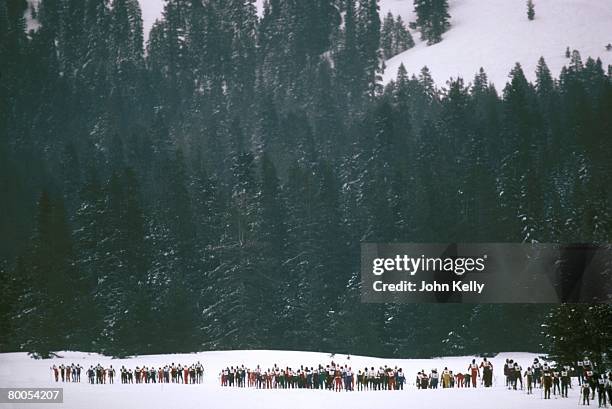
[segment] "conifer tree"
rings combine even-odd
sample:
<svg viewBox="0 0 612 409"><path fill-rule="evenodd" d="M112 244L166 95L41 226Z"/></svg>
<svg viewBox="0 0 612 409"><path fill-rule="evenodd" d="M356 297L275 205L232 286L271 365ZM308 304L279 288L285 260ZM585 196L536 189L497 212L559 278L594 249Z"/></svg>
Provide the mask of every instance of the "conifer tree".
<svg viewBox="0 0 612 409"><path fill-rule="evenodd" d="M381 32L381 47L384 59L388 59L414 46L414 42L410 33L406 28L403 21L399 15L396 20L390 12L389 12L383 21Z"/></svg>
<svg viewBox="0 0 612 409"><path fill-rule="evenodd" d="M527 16L530 21L534 20L535 16L535 7L533 1L534 0L527 0Z"/></svg>
<svg viewBox="0 0 612 409"><path fill-rule="evenodd" d="M76 309L79 299L74 292L76 288L75 283L78 276L73 263L74 256L71 237L62 200L53 200L45 190L41 195L37 205L38 209L36 229L26 256L18 266L17 278L25 284L21 291L15 319L24 320L16 328L22 343L20 347L32 353L37 357L49 357L52 352L71 346L74 334L70 329L74 321L78 322L79 315Z"/></svg>
<svg viewBox="0 0 612 409"><path fill-rule="evenodd" d="M360 46L358 35L357 18L356 13L355 0L347 0L346 5L346 10L344 14L344 26L341 35L341 40L340 45L335 57L338 68L337 73L340 85L346 98L347 108L358 106L358 101L361 101L362 88L365 65L359 48Z"/></svg>
<svg viewBox="0 0 612 409"><path fill-rule="evenodd" d="M398 15L395 22L395 33L396 53L400 53L409 49L414 46L414 41L409 31L406 27L402 18Z"/></svg>
<svg viewBox="0 0 612 409"><path fill-rule="evenodd" d="M429 46L442 41L442 35L450 26L448 10L448 0L414 0L415 12L417 16L416 25L419 29L421 33L421 39L426 40Z"/></svg>
<svg viewBox="0 0 612 409"><path fill-rule="evenodd" d="M553 90L554 82L552 76L548 67L543 57L540 57L536 69L536 89L540 95L549 93Z"/></svg>
<svg viewBox="0 0 612 409"><path fill-rule="evenodd" d="M580 304L562 304L553 308L544 321L542 331L545 341L542 346L552 359L562 364L570 365L581 360L586 356L598 366L605 365L609 358L612 329L612 308L605 304L596 305Z"/></svg>
<svg viewBox="0 0 612 409"><path fill-rule="evenodd" d="M388 12L383 21L380 37L380 43L384 58L388 59L395 55L394 32L395 21L393 16L391 12Z"/></svg>
<svg viewBox="0 0 612 409"><path fill-rule="evenodd" d="M380 25L378 0L359 0L356 16L356 37L364 70L364 77L367 94L373 97L379 90L380 74L380 61L381 57L379 52L380 46Z"/></svg>

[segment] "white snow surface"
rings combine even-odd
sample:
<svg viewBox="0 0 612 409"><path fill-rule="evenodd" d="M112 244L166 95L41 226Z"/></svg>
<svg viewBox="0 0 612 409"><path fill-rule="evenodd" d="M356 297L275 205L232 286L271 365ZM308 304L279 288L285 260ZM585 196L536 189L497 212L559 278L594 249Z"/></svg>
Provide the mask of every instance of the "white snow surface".
<svg viewBox="0 0 612 409"><path fill-rule="evenodd" d="M101 355L79 352L59 352L61 358L42 360L31 359L24 353L0 353L0 387L64 387L64 404L57 406L76 409L117 408L144 409L239 408L243 407L272 409L289 407L293 409L331 407L352 408L426 408L437 409L451 407L493 408L498 409L575 408L578 398L578 389L575 381L567 399L554 397L550 400L541 400L541 390L536 389L533 395L526 395L524 391L510 391L505 388L502 373L505 358L514 358L525 369L537 355L529 353L502 353L490 359L494 366L494 388L457 389L417 390L414 385L414 378L419 370L430 371L433 367L441 371L445 366L457 373L466 371L472 357L456 357L429 359L391 359L356 356L336 355L334 361L341 364L349 364L355 372L360 368L385 365L402 367L406 375L408 384L403 391L385 391L335 392L324 390L295 389L291 390L260 390L249 388L226 388L220 386L218 374L223 367L241 365L253 368L258 364L265 370L275 364L297 368L301 365L315 366L329 363L331 359L328 353L255 350L243 351L218 351L187 354L154 355L133 357L128 359L113 359ZM87 368L91 365L101 364L105 367L111 365L117 370L123 365L130 368L144 365L157 367L172 363L190 364L198 361L204 365L205 375L203 384L190 385L176 384L121 384L89 385L86 380L86 374L82 373L82 383L54 383L50 366L75 363ZM0 404L0 408L30 408L30 404Z"/></svg>
<svg viewBox="0 0 612 409"><path fill-rule="evenodd" d="M565 56L566 47L580 51L584 63L588 56L601 58L605 70L608 64L612 64L612 51L606 51L605 46L612 41L612 0L534 0L536 17L532 22L526 18L526 0L450 0L451 28L444 34L441 42L431 46L420 40L418 31L411 31L416 43L415 47L388 60L383 78L385 84L396 77L398 67L403 63L409 74L418 73L423 66L427 66L438 86L444 86L450 77L461 77L469 83L481 66L499 91L507 81L509 72L516 62L520 62L528 79L533 82L538 59L543 56L553 75L557 78L562 67L570 62ZM412 0L381 0L381 19L389 9L395 14L400 14L406 23L415 20Z"/></svg>

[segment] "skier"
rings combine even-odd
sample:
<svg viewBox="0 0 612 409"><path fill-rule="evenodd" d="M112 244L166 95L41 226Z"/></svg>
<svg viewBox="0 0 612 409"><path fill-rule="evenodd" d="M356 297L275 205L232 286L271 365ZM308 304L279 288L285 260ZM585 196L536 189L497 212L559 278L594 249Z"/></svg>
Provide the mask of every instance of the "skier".
<svg viewBox="0 0 612 409"><path fill-rule="evenodd" d="M390 368L389 368L387 372L388 384L388 389L391 390L395 390L396 388L396 381L395 376L396 374L394 370Z"/></svg>
<svg viewBox="0 0 612 409"><path fill-rule="evenodd" d="M53 365L53 367L51 369L53 372L56 383L57 382L59 381L59 369L55 366L57 365Z"/></svg>
<svg viewBox="0 0 612 409"><path fill-rule="evenodd" d="M92 365L88 371L89 382L92 384L94 384L95 383L96 371Z"/></svg>
<svg viewBox="0 0 612 409"><path fill-rule="evenodd" d="M364 376L364 375L361 369L359 369L357 375L357 385L358 391L362 391L363 390L364 382L363 384Z"/></svg>
<svg viewBox="0 0 612 409"><path fill-rule="evenodd" d="M354 381L353 374L351 369L350 367L346 370L345 377L345 390L348 391L353 391L353 387Z"/></svg>
<svg viewBox="0 0 612 409"><path fill-rule="evenodd" d="M552 373L548 370L544 370L543 373L541 383L543 385L544 389L544 399L550 399L550 394L553 381L552 378Z"/></svg>
<svg viewBox="0 0 612 409"><path fill-rule="evenodd" d="M450 372L447 367L445 367L442 373L442 387L445 388L450 388L450 382L451 376Z"/></svg>
<svg viewBox="0 0 612 409"><path fill-rule="evenodd" d="M587 371L594 369L590 360L588 357L585 357L583 363L583 368L586 372Z"/></svg>
<svg viewBox="0 0 612 409"><path fill-rule="evenodd" d="M589 399L594 400L595 398L595 394L597 387L598 382L597 381L598 377L591 369L585 371L584 384L587 384L590 388L592 392L591 398ZM585 368L586 370L586 365Z"/></svg>
<svg viewBox="0 0 612 409"><path fill-rule="evenodd" d="M559 371L555 368L556 369L552 371L553 377L553 395L557 395L557 391L560 395L561 390L560 389L560 381L561 375Z"/></svg>
<svg viewBox="0 0 612 409"><path fill-rule="evenodd" d="M423 370L421 373L420 388L423 389L427 389L428 387L428 382L429 380L427 375Z"/></svg>
<svg viewBox="0 0 612 409"><path fill-rule="evenodd" d="M590 399L589 401L590 393L590 388L588 383L583 381L582 386L581 384L582 403L583 407L585 405L590 405Z"/></svg>
<svg viewBox="0 0 612 409"><path fill-rule="evenodd" d="M523 390L522 369L522 368L518 362L514 362L514 388L516 391L517 385L517 380L520 384L520 389Z"/></svg>
<svg viewBox="0 0 612 409"><path fill-rule="evenodd" d="M505 363L503 369L504 374L506 382L506 388L507 386L510 390L510 365L511 367L510 360L506 358Z"/></svg>
<svg viewBox="0 0 612 409"><path fill-rule="evenodd" d="M471 375L472 387L476 388L477 382L477 376L479 379L480 375L480 371L475 359L473 359L471 364L469 365L468 370L468 371Z"/></svg>
<svg viewBox="0 0 612 409"><path fill-rule="evenodd" d="M170 369L168 365L165 365L163 369L164 382L167 383L169 383L170 379Z"/></svg>
<svg viewBox="0 0 612 409"><path fill-rule="evenodd" d="M606 388L608 395L608 401L612 406L612 372L611 370L608 374L608 378L606 384Z"/></svg>
<svg viewBox="0 0 612 409"><path fill-rule="evenodd" d="M108 370L109 382L111 384L115 383L114 382L114 379L115 371L111 365Z"/></svg>
<svg viewBox="0 0 612 409"><path fill-rule="evenodd" d="M318 379L319 385L319 389L324 389L327 382L326 380L327 376L327 372L324 367L321 364L319 367L319 374ZM366 377L365 371L364 373L364 377ZM366 367L366 371L367 373L367 369Z"/></svg>
<svg viewBox="0 0 612 409"><path fill-rule="evenodd" d="M527 386L527 394L531 394L534 392L532 391L533 385L533 380L534 374L531 368L532 367L527 367L527 369L524 375L526 380Z"/></svg>
<svg viewBox="0 0 612 409"><path fill-rule="evenodd" d="M342 373L340 369L338 368L336 368L334 372L335 390L336 392L340 392L342 388Z"/></svg>
<svg viewBox="0 0 612 409"><path fill-rule="evenodd" d="M99 384L103 383L103 379L101 366L102 365L98 364L95 369L95 376L96 384Z"/></svg>
<svg viewBox="0 0 612 409"><path fill-rule="evenodd" d="M403 372L402 368L400 368L397 373L397 378L398 388L399 390L403 390L403 388L405 381L405 376Z"/></svg>
<svg viewBox="0 0 612 409"><path fill-rule="evenodd" d="M314 389L318 389L319 383L318 376L319 378L319 369L317 369L315 370L312 366L310 371L311 373L311 379L310 388Z"/></svg>
<svg viewBox="0 0 612 409"><path fill-rule="evenodd" d="M491 387L492 385L493 369L493 365L488 361L486 357L485 357L482 362L480 366L481 367L483 368L483 378L484 386L487 387Z"/></svg>
<svg viewBox="0 0 612 409"><path fill-rule="evenodd" d="M200 383L204 382L203 381L203 375L204 369L205 369L203 364L200 363L199 365L200 373L199 371L200 379ZM247 374L245 370L245 372L243 382L244 383L245 383L247 379Z"/></svg>
<svg viewBox="0 0 612 409"><path fill-rule="evenodd" d="M459 373L455 375L456 381L456 386L459 388L463 387L464 382L464 378L465 376L460 371Z"/></svg>
<svg viewBox="0 0 612 409"><path fill-rule="evenodd" d="M229 372L229 368L225 368L227 369L222 370L221 377L221 382L222 386L228 386ZM258 368L259 370L259 365Z"/></svg>
<svg viewBox="0 0 612 409"><path fill-rule="evenodd" d="M539 362L538 358L535 358L533 363L532 368L534 372L534 388L535 386L535 382L537 382L541 387L541 380L542 366Z"/></svg>
<svg viewBox="0 0 612 409"><path fill-rule="evenodd" d="M430 375L430 386L432 389L436 389L438 388L439 376L437 369L432 369L432 371Z"/></svg>
<svg viewBox="0 0 612 409"><path fill-rule="evenodd" d="M567 398L568 396L568 388L571 382L570 373L569 374L569 369L568 367L564 367L560 374L561 376L561 396Z"/></svg>
<svg viewBox="0 0 612 409"><path fill-rule="evenodd" d="M386 378L385 380L386 375L385 371L382 366L381 366L377 372L377 378L378 390L382 390L386 388L385 386L386 384Z"/></svg>
<svg viewBox="0 0 612 409"><path fill-rule="evenodd" d="M584 366L583 361L577 361L576 369L576 373L578 378L578 385L582 385L584 378Z"/></svg>
<svg viewBox="0 0 612 409"><path fill-rule="evenodd" d="M606 407L606 392L607 380L604 374L602 374L598 377L597 381L598 383L597 387L598 397L598 404L599 408Z"/></svg>

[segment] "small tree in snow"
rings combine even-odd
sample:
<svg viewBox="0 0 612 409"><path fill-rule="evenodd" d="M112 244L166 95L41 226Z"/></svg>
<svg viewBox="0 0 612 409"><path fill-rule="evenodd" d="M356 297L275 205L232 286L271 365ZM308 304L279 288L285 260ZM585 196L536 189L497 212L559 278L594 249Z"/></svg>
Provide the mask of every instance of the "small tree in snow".
<svg viewBox="0 0 612 409"><path fill-rule="evenodd" d="M528 0L527 3L527 14L528 18L530 21L534 20L535 14L534 4L532 0Z"/></svg>

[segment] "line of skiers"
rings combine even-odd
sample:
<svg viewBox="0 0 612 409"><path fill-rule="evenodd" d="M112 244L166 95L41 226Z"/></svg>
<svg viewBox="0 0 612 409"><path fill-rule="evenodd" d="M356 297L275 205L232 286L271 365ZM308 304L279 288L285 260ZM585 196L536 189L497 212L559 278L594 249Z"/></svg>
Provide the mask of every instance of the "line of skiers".
<svg viewBox="0 0 612 409"><path fill-rule="evenodd" d="M72 363L71 365L66 365L62 364L58 366L54 365L51 368L55 381L55 382L59 382L60 376L62 382L80 382L81 371L83 368L81 365Z"/></svg>
<svg viewBox="0 0 612 409"><path fill-rule="evenodd" d="M493 379L493 365L485 357L479 366L474 358L470 364L469 364L465 373L454 373L446 367L439 373L437 369L432 369L428 375L424 370L418 372L415 382L417 389L438 389L439 385L442 388L462 388L477 387L477 379L481 377L481 373L480 369L482 369L482 383L485 387L491 387Z"/></svg>
<svg viewBox="0 0 612 409"><path fill-rule="evenodd" d="M258 365L255 369L245 368L245 365L228 367L221 371L220 376L221 386L254 387L260 389L324 389L338 391L371 390L402 390L405 383L405 376L402 368L380 367L376 370L375 367L360 369L355 373L349 365L342 366L333 362L325 366L319 364L317 368L302 365L298 370L290 367L282 368L275 364L272 368L263 369Z"/></svg>
<svg viewBox="0 0 612 409"><path fill-rule="evenodd" d="M583 361L578 361L576 370L581 391L581 399L582 405L590 405L590 400L595 400L595 393L597 392L598 403L599 407L607 407L608 402L612 406L612 371L608 371L608 373L604 370L598 372L596 364L585 357Z"/></svg>
<svg viewBox="0 0 612 409"><path fill-rule="evenodd" d="M120 379L122 384L143 383L169 383L198 384L203 382L204 367L199 361L191 365L172 364L157 368L144 366L140 367L137 366L134 370L126 368L123 366L119 369ZM107 369L99 364L89 368L86 372L89 384L113 384L117 373L111 364ZM74 365L64 366L63 364L59 366L53 365L52 369L56 383L61 378L62 382L70 382L72 377L72 382L80 382L80 373L83 368L79 365Z"/></svg>
<svg viewBox="0 0 612 409"><path fill-rule="evenodd" d="M191 366L172 363L159 368L151 367L149 368L145 366L139 368L138 366L133 370L121 367L122 383L151 383L171 383L198 384L203 382L204 367L199 361Z"/></svg>
<svg viewBox="0 0 612 409"><path fill-rule="evenodd" d="M524 377L527 389L527 394L533 394L533 388L537 387L543 389L543 399L551 399L551 391L553 396L559 394L561 398L568 398L568 390L572 388L572 375L577 376L580 389L580 400L583 405L590 405L590 400L594 400L597 391L599 407L607 407L607 403L612 401L612 372L598 374L594 369L594 364L587 358L583 361L578 362L577 369L567 365L550 367L546 362L542 363L536 358L531 366L527 368ZM522 367L511 359L507 359L503 369L506 377L506 386L510 389L517 390L517 386L520 382L520 389L523 390L523 381L521 375Z"/></svg>
<svg viewBox="0 0 612 409"><path fill-rule="evenodd" d="M504 366L504 373L508 389L520 390L524 390L523 380L524 378L527 391L527 394L533 394L533 388L536 387L543 389L544 399L550 399L552 389L553 396L559 394L562 398L567 398L568 390L571 386L572 367L568 366L550 367L547 362L540 363L538 358L535 358L532 365L527 367L526 371L522 374L522 368L520 364L512 359L506 359Z"/></svg>
<svg viewBox="0 0 612 409"><path fill-rule="evenodd" d="M259 365L253 370L244 366L228 367L220 373L221 386L252 387L260 389L283 389L294 388L323 389L339 391L368 390L403 390L406 383L406 379L402 368L385 366L360 369L356 373L347 365L339 365L332 362L327 366L320 365L316 368L302 365L299 369L280 368L275 364L271 369L263 370ZM540 363L537 357L524 373L520 364L512 359L506 359L504 366L505 385L508 389L521 390L526 386L527 394L532 394L535 387L542 389L544 399L551 399L551 393L564 398L568 398L568 389L572 388L571 376L576 376L580 387L580 397L583 405L589 405L597 393L599 407L606 407L608 402L612 405L612 372L597 372L594 364L587 358L577 363L576 368L567 365L552 367L546 362ZM454 373L446 367L440 373L434 368L428 375L424 370L418 372L415 384L418 389L477 387L477 379L482 377L481 384L485 387L491 387L493 382L493 365L485 357L479 366L474 358L464 373ZM129 370L123 366L119 369L121 383L176 383L191 384L202 383L204 368L200 361L191 365L172 364L157 368L144 366ZM74 364L68 365L52 365L51 369L56 382L80 382L80 377L83 366ZM86 372L89 384L113 384L116 372L111 364L107 369L98 364L89 368Z"/></svg>

